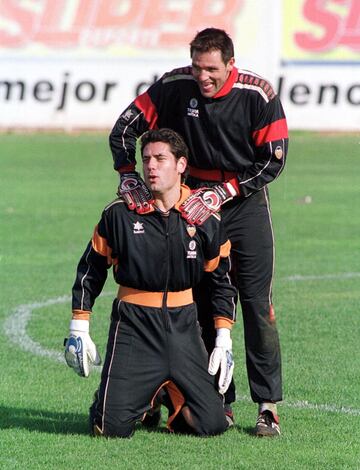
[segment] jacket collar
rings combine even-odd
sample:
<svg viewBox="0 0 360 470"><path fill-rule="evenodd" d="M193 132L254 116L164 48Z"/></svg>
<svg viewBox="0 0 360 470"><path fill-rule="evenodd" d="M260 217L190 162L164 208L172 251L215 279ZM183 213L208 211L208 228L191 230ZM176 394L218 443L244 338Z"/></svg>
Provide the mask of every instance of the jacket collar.
<svg viewBox="0 0 360 470"><path fill-rule="evenodd" d="M175 204L174 209L178 210L179 211L180 206L191 194L191 189L187 186L185 184L181 184L180 191L181 189L181 194L179 199L177 203Z"/></svg>
<svg viewBox="0 0 360 470"><path fill-rule="evenodd" d="M187 186L185 184L181 184L180 189L180 197L176 204L172 208L180 212L180 206L191 194L191 189ZM152 207L145 213L141 215L147 215L152 213L155 212L155 208L153 207Z"/></svg>
<svg viewBox="0 0 360 470"><path fill-rule="evenodd" d="M221 89L212 97L215 98L219 98L224 96L228 94L231 90L238 76L238 69L234 66L228 78Z"/></svg>

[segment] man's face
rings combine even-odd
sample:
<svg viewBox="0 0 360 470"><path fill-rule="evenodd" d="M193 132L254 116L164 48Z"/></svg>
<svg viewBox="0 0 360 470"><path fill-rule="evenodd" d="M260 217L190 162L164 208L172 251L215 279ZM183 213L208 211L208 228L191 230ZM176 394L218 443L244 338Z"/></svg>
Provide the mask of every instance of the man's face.
<svg viewBox="0 0 360 470"><path fill-rule="evenodd" d="M169 144L162 142L151 142L144 147L142 157L145 182L155 196L165 194L180 185L181 175L185 170L186 166L186 160L184 157L180 157L180 159L176 160L175 156L171 153Z"/></svg>
<svg viewBox="0 0 360 470"><path fill-rule="evenodd" d="M194 52L192 56L192 73L198 84L202 95L208 98L212 98L223 86L229 76L234 64L234 58L231 58L227 64L223 62L220 50L214 50L207 52Z"/></svg>

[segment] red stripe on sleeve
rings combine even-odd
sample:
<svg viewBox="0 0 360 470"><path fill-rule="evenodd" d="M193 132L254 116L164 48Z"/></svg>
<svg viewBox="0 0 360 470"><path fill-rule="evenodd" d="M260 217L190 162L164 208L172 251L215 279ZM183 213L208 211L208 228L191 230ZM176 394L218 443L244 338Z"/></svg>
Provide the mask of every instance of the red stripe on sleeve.
<svg viewBox="0 0 360 470"><path fill-rule="evenodd" d="M253 137L256 146L261 146L268 142L279 140L283 139L288 138L288 132L287 123L285 118L283 118L274 122L267 126L259 130L253 132Z"/></svg>
<svg viewBox="0 0 360 470"><path fill-rule="evenodd" d="M124 173L131 172L135 171L135 166L136 168L135 162L134 164L130 164L126 166L119 168L118 171L120 173Z"/></svg>
<svg viewBox="0 0 360 470"><path fill-rule="evenodd" d="M136 98L135 100L135 104L144 114L145 118L149 125L149 128L153 129L157 127L156 124L158 117L156 109L147 92L146 92Z"/></svg>

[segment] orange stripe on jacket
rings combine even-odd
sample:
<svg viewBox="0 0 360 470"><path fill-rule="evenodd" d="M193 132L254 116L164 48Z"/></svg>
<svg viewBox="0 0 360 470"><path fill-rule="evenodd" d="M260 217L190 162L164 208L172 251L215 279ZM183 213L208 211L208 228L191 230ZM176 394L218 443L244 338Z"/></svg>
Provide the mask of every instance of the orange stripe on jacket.
<svg viewBox="0 0 360 470"><path fill-rule="evenodd" d="M149 123L149 127L152 129L156 127L157 119L158 121L158 116L156 110L156 109L149 96L146 92L136 98L134 102L135 104L143 113L147 122Z"/></svg>
<svg viewBox="0 0 360 470"><path fill-rule="evenodd" d="M108 246L107 241L105 238L100 236L98 232L98 225L96 225L93 235L92 240L92 246L95 251L101 255L107 257L107 261L109 265L113 264L117 264L116 260L111 258L112 249Z"/></svg>
<svg viewBox="0 0 360 470"><path fill-rule="evenodd" d="M223 244L222 246L221 244L219 255L216 257L210 260L206 260L204 264L204 270L207 272L211 272L215 270L218 266L220 261L220 258L227 258L230 254L231 244L229 240Z"/></svg>
<svg viewBox="0 0 360 470"><path fill-rule="evenodd" d="M253 132L253 137L256 146L261 146L269 142L283 139L288 137L288 132L287 123L285 118L283 118L274 122L263 128Z"/></svg>

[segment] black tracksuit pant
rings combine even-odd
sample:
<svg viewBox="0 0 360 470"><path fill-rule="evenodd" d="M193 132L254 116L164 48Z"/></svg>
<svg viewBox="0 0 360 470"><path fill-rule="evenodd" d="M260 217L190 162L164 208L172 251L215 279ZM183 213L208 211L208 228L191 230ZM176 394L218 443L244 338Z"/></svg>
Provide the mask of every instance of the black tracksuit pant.
<svg viewBox="0 0 360 470"><path fill-rule="evenodd" d="M272 289L274 258L274 243L267 189L263 189L247 198L235 198L224 205L221 210L222 218L228 236L232 245L231 257L232 265L231 271L232 281L238 290L243 317L246 355L246 363L251 396L254 402L273 401L280 401L282 397L281 362L279 339L272 307ZM216 333L209 313L211 309L210 299L211 293L205 278L194 290L194 298L197 304L200 324L203 330L202 336L209 352L213 350ZM225 403L235 402L235 387L233 381L225 395ZM190 187L207 186L205 182L190 177L187 182Z"/></svg>
<svg viewBox="0 0 360 470"><path fill-rule="evenodd" d="M146 412L150 410L152 400L161 386L170 379L177 387L190 410L194 425L194 433L204 436L219 434L225 431L228 426L225 416L222 396L215 390L215 379L207 373L208 355L201 337L195 304L167 309L144 307L117 300L113 304L106 356L102 373L98 396L90 410L91 427L96 424L102 434L108 436L130 437L134 431L135 423L143 418Z"/></svg>

